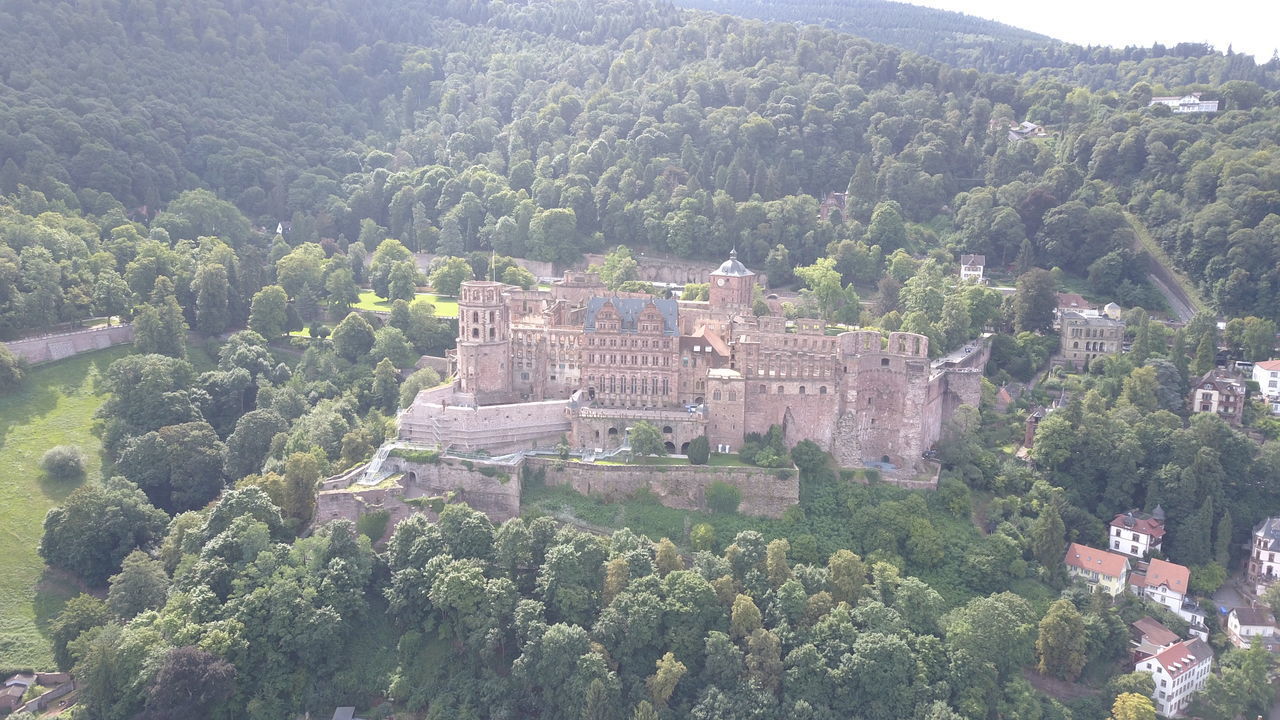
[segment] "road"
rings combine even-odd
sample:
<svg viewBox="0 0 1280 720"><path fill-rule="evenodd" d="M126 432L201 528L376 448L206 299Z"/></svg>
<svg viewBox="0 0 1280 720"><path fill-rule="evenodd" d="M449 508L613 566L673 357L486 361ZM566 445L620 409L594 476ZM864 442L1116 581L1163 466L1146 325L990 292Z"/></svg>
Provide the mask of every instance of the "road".
<svg viewBox="0 0 1280 720"><path fill-rule="evenodd" d="M1169 307L1177 316L1180 321L1184 323L1189 322L1195 314L1194 310L1183 298L1180 293L1175 292L1170 288L1158 277L1154 274L1148 274L1150 280L1165 298Z"/></svg>

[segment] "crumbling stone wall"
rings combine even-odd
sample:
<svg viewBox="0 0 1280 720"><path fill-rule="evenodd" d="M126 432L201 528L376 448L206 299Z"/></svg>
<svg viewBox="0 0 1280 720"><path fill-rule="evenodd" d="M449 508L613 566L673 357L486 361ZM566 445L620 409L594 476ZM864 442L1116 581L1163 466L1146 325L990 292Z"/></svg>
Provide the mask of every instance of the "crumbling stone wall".
<svg viewBox="0 0 1280 720"><path fill-rule="evenodd" d="M740 513L769 517L780 517L786 509L799 503L799 483L797 470L791 469L769 469L749 467L724 467L664 465L650 466L596 465L577 463L565 463L545 458L528 458L524 461L529 469L544 469L546 484L554 486L567 486L582 494L598 496L610 501L625 500L641 489L648 489L664 506L687 510L706 510L705 492L712 482L720 481L737 487L741 493Z"/></svg>

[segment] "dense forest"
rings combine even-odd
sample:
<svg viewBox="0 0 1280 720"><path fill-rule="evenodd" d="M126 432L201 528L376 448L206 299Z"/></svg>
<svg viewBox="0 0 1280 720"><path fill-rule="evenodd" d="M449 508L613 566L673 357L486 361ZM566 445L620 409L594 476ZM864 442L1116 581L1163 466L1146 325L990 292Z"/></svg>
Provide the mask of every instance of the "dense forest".
<svg viewBox="0 0 1280 720"><path fill-rule="evenodd" d="M39 552L45 562L96 591L71 600L49 629L56 659L81 682L79 718L287 717L357 701L374 717L639 719L1095 719L1152 691L1149 677L1131 675L1126 624L1150 612L1181 632L1180 619L1127 596L1113 607L1068 584L1061 562L1067 541L1101 545L1113 514L1159 503L1170 512L1168 558L1189 566L1198 597L1222 585L1252 525L1280 503L1280 424L1250 405L1243 431L1184 407L1189 385L1224 357L1252 361L1272 354L1280 310L1280 66L1197 46L1084 49L951 14L897 15L889 4L769 4L774 12L824 13L838 29L854 21L881 44L832 29L693 12L649 1L109 0L94 3L13 1L0 12L0 340L89 320L134 322L135 352L111 363L96 381L105 399L95 421L104 468L47 515ZM815 445L769 448L801 473L801 502L779 519L667 510L643 496L583 519L592 502L524 478L534 509L498 527L464 506L449 505L436 525L414 517L375 550L387 518L312 527L317 481L361 464L394 433L394 414L442 377L414 363L451 347L454 328L418 290L425 283L446 297L473 276L534 285L515 257L572 264L588 251L608 252L601 275L611 289L653 290L636 281L634 252L720 260L732 247L774 287L800 289L783 311L839 323L928 334L935 355L994 333L982 406L958 411L937 449L944 470L937 492L906 492L833 467ZM995 408L997 386L1038 377L1060 342L1053 329L1054 292L1067 288L1124 305L1131 351L1072 372L1053 371L1004 412ZM1225 651L1195 710L1215 720L1266 712L1268 660L1259 651ZM1215 308L1174 329L1158 321L1164 301L1147 280L1142 241L1149 235ZM1212 116L1173 115L1151 96L1195 91L1222 103ZM1005 292L956 280L956 252L982 253ZM1039 427L1029 464L1013 457L1029 408L1067 398ZM42 461L48 477L81 478L86 463L74 448L54 448ZM1081 681L1084 693L1059 700L1040 692L1028 678ZM0 344L0 393L20 384L24 369ZM1010 123L1043 123L1046 136L1013 143ZM367 292L383 305L380 316L353 311ZM831 192L846 193L842 210L819 212ZM423 277L412 253L441 255Z"/></svg>

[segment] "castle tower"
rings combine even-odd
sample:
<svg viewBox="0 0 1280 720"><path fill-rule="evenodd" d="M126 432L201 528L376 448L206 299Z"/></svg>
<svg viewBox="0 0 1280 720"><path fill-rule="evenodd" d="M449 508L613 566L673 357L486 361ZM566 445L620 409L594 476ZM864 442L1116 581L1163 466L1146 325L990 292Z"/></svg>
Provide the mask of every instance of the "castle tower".
<svg viewBox="0 0 1280 720"><path fill-rule="evenodd" d="M487 281L469 281L462 283L459 294L459 333L457 345L458 375L462 392L474 395L479 404L507 403L512 399L510 329L508 309L503 297L504 284Z"/></svg>
<svg viewBox="0 0 1280 720"><path fill-rule="evenodd" d="M755 274L738 261L736 248L730 252L729 258L716 270L709 274L709 303L713 311L730 313L749 311L752 305L753 289L756 283Z"/></svg>

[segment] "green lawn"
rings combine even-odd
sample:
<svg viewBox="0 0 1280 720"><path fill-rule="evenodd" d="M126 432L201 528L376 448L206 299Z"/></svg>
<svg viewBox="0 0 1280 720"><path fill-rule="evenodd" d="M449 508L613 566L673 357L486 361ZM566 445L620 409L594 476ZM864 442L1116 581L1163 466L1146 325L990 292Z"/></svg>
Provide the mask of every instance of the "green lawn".
<svg viewBox="0 0 1280 720"><path fill-rule="evenodd" d="M446 296L429 293L418 293L417 298L425 299L435 305L435 317L457 317L458 309L457 298L450 296ZM379 297L371 290L363 290L359 296L359 302L355 305L355 309L370 312L390 312L392 303Z"/></svg>
<svg viewBox="0 0 1280 720"><path fill-rule="evenodd" d="M0 575L0 667L52 669L52 649L47 635L50 622L68 598L79 591L72 580L46 569L36 552L45 513L75 489L77 483L55 483L42 477L37 464L44 451L57 444L78 444L88 455L91 477L99 471L100 441L91 431L93 415L106 398L95 393L95 383L111 362L130 353L130 346L119 346L32 369L21 391L0 398L0 546L4 546L5 570Z"/></svg>

